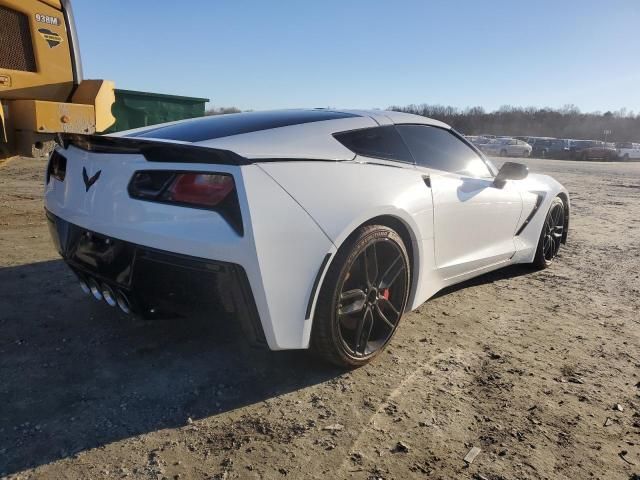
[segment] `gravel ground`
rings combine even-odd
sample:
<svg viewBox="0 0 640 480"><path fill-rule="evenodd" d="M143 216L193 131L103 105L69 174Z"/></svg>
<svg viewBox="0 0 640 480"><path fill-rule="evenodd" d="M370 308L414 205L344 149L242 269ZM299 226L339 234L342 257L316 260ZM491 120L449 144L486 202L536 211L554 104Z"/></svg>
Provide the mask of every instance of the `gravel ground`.
<svg viewBox="0 0 640 480"><path fill-rule="evenodd" d="M10 478L101 479L309 478L398 479L640 479L640 164L525 160L532 171L552 174L570 189L573 206L569 242L552 268L539 272L512 266L448 290L407 316L386 353L369 366L348 373L320 364L304 352L268 352L247 348L232 317L196 318L178 322L135 322L84 297L50 244L42 210L43 162L16 158L0 166L0 446L0 475ZM481 450L470 465L463 460L473 446Z"/></svg>

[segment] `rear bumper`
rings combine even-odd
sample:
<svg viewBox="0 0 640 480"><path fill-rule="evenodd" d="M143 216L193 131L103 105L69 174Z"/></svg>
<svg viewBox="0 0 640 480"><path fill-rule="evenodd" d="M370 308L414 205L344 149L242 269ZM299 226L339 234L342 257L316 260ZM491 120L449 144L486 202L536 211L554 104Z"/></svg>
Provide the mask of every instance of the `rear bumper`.
<svg viewBox="0 0 640 480"><path fill-rule="evenodd" d="M49 228L56 248L70 268L83 280L92 279L100 285L106 285L119 296L126 298L132 313L144 318L180 318L196 312L217 311L221 309L233 314L240 322L251 344L266 345L265 336L248 279L243 267L238 264L195 257L165 251L132 243L93 232L64 220L46 210Z"/></svg>

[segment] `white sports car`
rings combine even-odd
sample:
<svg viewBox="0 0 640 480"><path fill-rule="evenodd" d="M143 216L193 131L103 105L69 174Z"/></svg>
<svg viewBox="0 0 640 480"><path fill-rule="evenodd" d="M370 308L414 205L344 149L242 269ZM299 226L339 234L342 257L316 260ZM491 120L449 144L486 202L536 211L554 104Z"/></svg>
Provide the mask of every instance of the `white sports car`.
<svg viewBox="0 0 640 480"><path fill-rule="evenodd" d="M83 291L113 307L147 318L184 316L195 310L221 306L235 314L251 341L276 350L312 347L325 358L340 365L357 366L368 362L390 342L404 312L413 310L443 288L500 267L522 262L547 267L566 241L570 207L567 189L548 176L530 174L524 165L507 162L498 170L475 147L443 122L398 112L313 109L243 113L194 119L138 129L109 136L63 135L48 164L45 197L46 211L55 245L78 277Z"/></svg>

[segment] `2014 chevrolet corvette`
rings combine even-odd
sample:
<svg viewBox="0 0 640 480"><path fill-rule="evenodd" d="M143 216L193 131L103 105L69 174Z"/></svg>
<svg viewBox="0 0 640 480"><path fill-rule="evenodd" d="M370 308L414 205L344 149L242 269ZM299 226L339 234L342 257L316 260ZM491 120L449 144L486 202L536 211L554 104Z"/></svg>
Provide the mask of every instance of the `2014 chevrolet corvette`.
<svg viewBox="0 0 640 480"><path fill-rule="evenodd" d="M223 307L235 317L252 343L267 345L272 350L312 348L327 360L343 366L362 366L382 351L398 327L402 316L445 287L510 264L527 263L543 268L550 265L567 237L570 207L568 191L549 176L529 174L526 165L507 162L498 170L481 152L447 125L432 119L397 112L314 109L243 113L186 120L104 136L63 135L48 164L45 193L46 212L55 245L88 294L109 305L144 318L184 317L194 312Z"/></svg>

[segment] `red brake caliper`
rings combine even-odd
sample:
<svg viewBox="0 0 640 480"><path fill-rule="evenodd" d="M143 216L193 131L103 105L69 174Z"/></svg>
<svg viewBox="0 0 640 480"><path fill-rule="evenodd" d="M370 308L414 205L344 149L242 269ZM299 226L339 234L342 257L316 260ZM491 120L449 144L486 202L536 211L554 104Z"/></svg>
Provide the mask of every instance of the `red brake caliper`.
<svg viewBox="0 0 640 480"><path fill-rule="evenodd" d="M389 288L382 290L382 297L383 297L387 300L389 300Z"/></svg>

